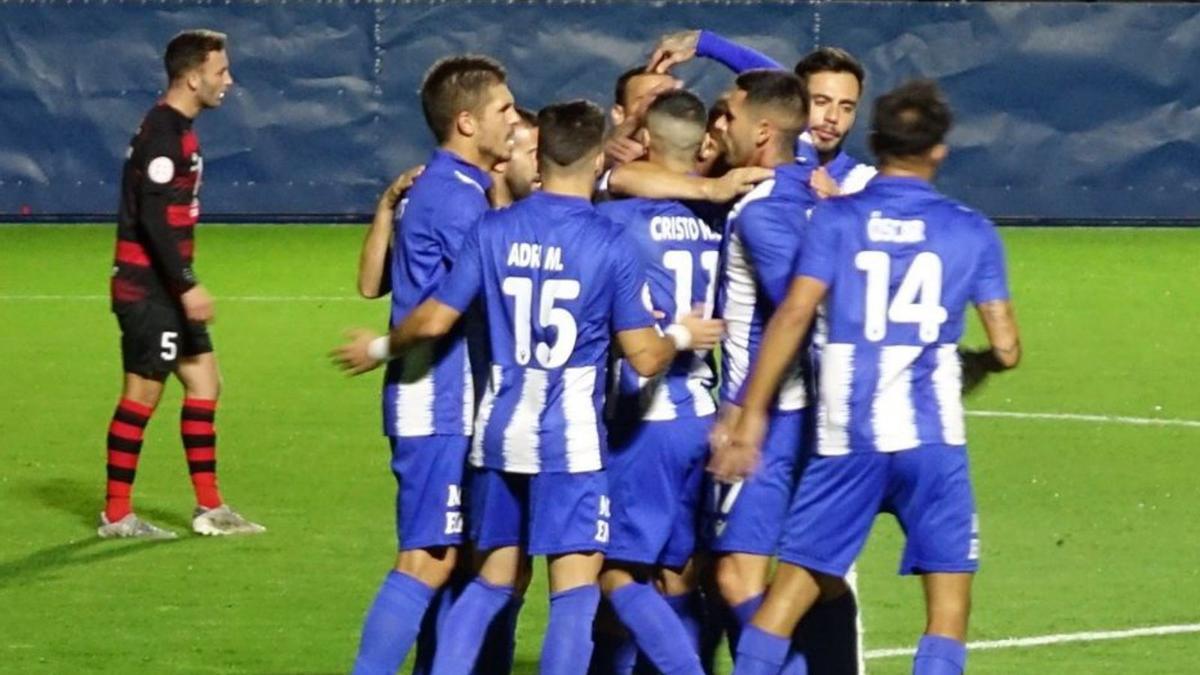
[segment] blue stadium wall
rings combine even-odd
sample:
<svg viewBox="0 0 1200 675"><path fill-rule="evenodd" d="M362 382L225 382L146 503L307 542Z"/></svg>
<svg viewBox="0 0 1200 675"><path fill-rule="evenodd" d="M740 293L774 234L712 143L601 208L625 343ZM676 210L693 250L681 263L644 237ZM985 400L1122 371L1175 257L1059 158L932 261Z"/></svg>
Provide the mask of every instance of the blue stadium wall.
<svg viewBox="0 0 1200 675"><path fill-rule="evenodd" d="M432 141L423 124L416 92L424 69L440 56L466 51L492 54L507 64L518 100L529 108L581 95L608 105L615 76L645 59L659 34L686 27L707 27L756 47L789 66L813 46L840 45L861 57L870 73L865 100L912 76L936 77L948 92L957 114L950 159L938 181L943 190L1001 219L1096 221L1196 221L1200 216L1200 7L1195 4L831 2L404 1L0 0L0 219L110 217L116 207L120 165L131 133L163 88L161 49L177 30L207 26L228 32L236 86L222 108L201 116L198 127L206 157L204 203L207 220L357 219L369 213L387 178L426 157ZM696 61L678 71L690 85L710 99L732 80L716 63ZM863 157L869 102L848 145Z"/></svg>

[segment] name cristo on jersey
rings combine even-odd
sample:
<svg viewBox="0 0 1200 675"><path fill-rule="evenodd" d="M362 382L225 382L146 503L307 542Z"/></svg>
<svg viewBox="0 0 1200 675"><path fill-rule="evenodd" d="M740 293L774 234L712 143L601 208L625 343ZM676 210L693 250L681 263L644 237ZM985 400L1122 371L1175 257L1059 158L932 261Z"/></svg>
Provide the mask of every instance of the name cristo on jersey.
<svg viewBox="0 0 1200 675"><path fill-rule="evenodd" d="M653 217L649 224L650 237L656 241L719 241L721 237L720 233L716 232L700 219L692 216L670 216L664 215Z"/></svg>

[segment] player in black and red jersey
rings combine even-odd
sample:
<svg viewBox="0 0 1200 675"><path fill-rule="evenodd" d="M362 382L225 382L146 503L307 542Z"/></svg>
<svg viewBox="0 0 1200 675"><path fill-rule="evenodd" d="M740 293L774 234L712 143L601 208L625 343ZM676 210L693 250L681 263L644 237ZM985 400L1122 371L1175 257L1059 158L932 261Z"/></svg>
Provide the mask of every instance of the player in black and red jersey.
<svg viewBox="0 0 1200 675"><path fill-rule="evenodd" d="M210 535L259 533L265 528L241 517L224 503L217 487L215 414L219 390L219 374L206 324L213 320L213 300L192 272L194 230L199 214L198 198L203 162L192 122L203 110L218 107L232 82L223 34L204 30L183 31L169 42L164 59L169 81L165 96L146 116L133 139L124 165L112 285L112 308L120 324L124 380L121 399L109 427L107 441L107 498L98 533L100 537L174 538L175 534L138 518L131 510L130 498L145 427L159 401L168 375L174 372L185 388L180 427L197 503L192 523L194 532Z"/></svg>

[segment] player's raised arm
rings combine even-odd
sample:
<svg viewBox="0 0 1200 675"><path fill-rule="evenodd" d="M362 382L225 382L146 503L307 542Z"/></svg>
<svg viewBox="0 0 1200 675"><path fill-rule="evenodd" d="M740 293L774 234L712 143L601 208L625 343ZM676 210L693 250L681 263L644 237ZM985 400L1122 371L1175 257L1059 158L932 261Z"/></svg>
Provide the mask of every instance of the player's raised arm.
<svg viewBox="0 0 1200 675"><path fill-rule="evenodd" d="M753 49L729 40L715 33L704 30L689 30L666 35L661 38L648 64L648 71L665 73L672 67L698 56L710 58L738 73L754 69L782 69L781 65L765 55Z"/></svg>
<svg viewBox="0 0 1200 675"><path fill-rule="evenodd" d="M379 298L391 291L389 270L392 236L397 204L424 169L424 165L419 165L404 172L391 183L378 200L373 220L364 238L359 260L357 285L361 296L368 299Z"/></svg>

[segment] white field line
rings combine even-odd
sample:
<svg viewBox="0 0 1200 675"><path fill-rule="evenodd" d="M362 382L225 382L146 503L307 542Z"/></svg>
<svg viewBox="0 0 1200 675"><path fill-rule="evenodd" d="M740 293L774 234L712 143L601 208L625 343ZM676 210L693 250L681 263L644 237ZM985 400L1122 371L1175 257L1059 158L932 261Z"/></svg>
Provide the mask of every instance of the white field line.
<svg viewBox="0 0 1200 675"><path fill-rule="evenodd" d="M967 648L972 651L1018 648L1081 642L1089 642L1194 633L1200 633L1200 623L1190 624L1151 626L1122 630L1081 632L984 641L969 642ZM878 659L914 655L915 648L888 648L884 649L867 650L864 655L866 659Z"/></svg>
<svg viewBox="0 0 1200 675"><path fill-rule="evenodd" d="M977 410L972 410L965 413L969 416L979 417L1030 419L1072 421L1150 426L1174 426L1200 428L1200 420L1192 420L1172 418L1152 418L1121 416L1065 413L1041 413Z"/></svg>

